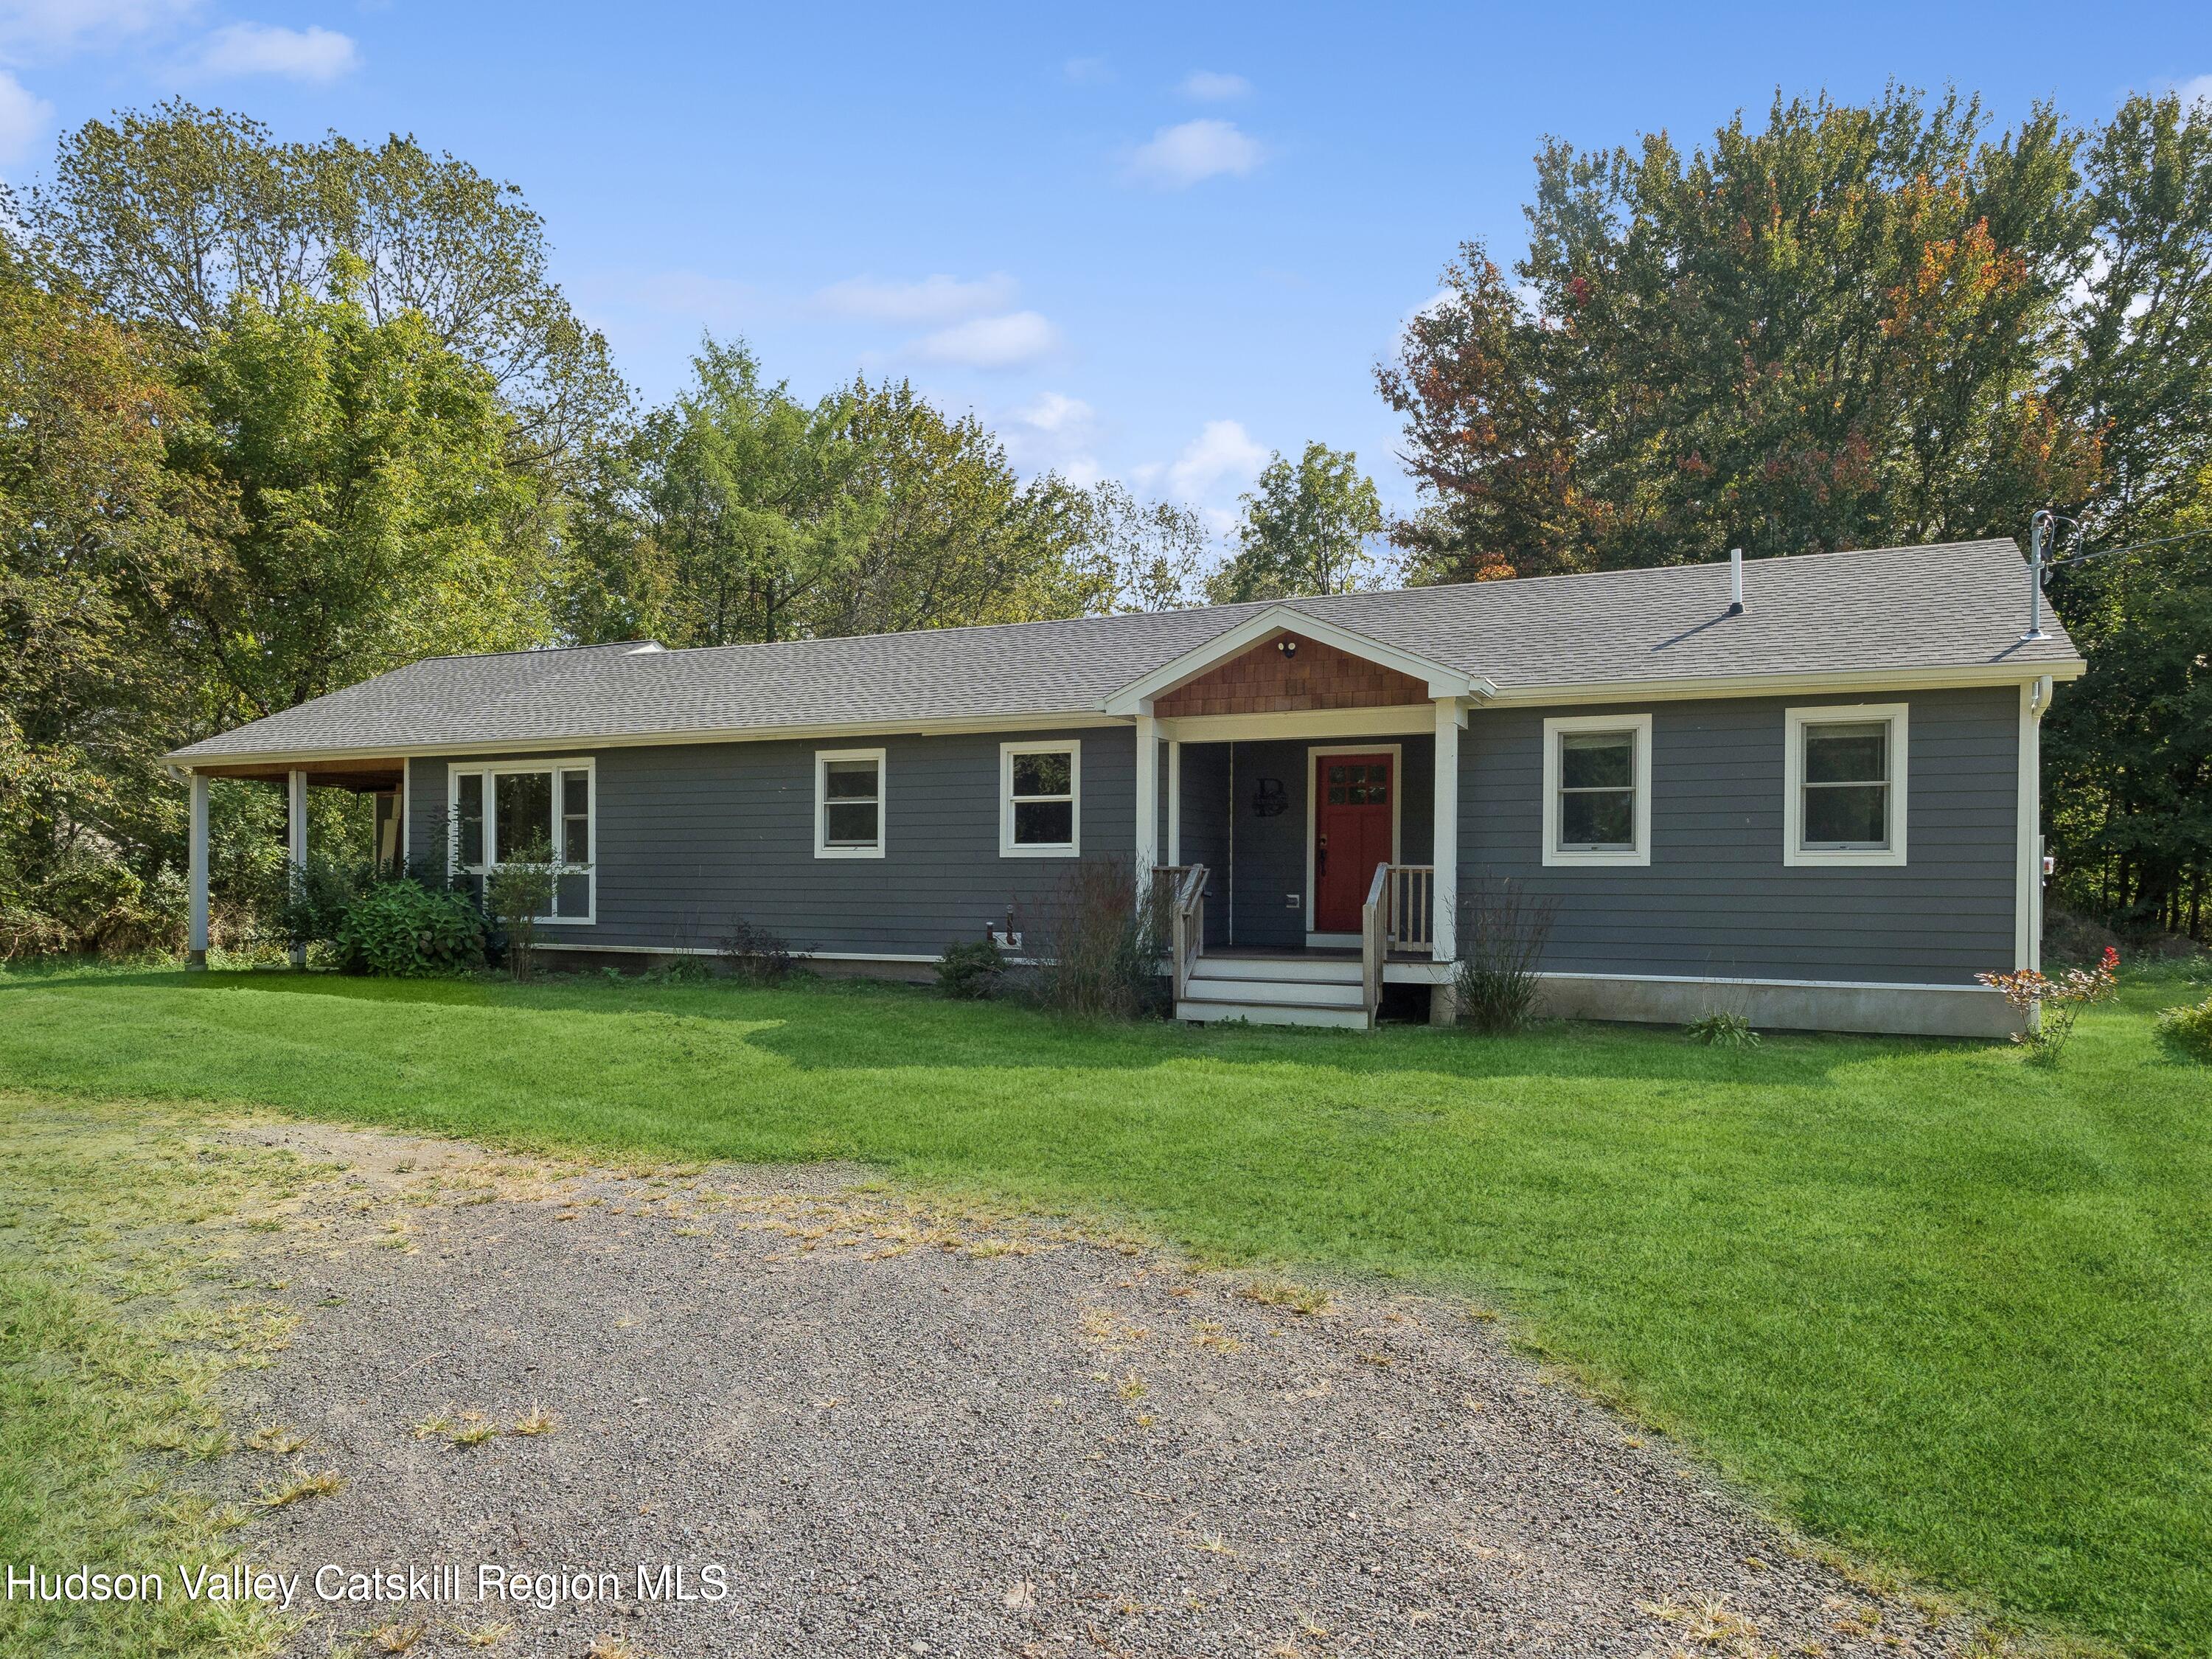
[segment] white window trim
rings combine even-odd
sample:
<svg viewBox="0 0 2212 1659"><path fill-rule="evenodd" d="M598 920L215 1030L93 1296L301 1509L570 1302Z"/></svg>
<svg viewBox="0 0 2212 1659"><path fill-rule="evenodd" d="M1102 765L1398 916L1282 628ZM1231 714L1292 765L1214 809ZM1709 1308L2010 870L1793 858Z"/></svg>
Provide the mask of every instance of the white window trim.
<svg viewBox="0 0 2212 1659"><path fill-rule="evenodd" d="M818 859L880 859L884 856L887 836L887 750L879 747L815 751L815 856ZM876 769L877 837L872 846L832 846L828 840L826 780L830 762L873 761Z"/></svg>
<svg viewBox="0 0 2212 1659"><path fill-rule="evenodd" d="M590 757L475 762L447 768L447 864L449 870L487 876L497 866L496 815L491 779L503 774L552 772L556 775L554 787L554 830L561 820L558 774L564 771L583 771L588 777L587 835L592 856L587 864L572 866L556 860L555 869L564 873L581 873L587 878L588 905L584 916L541 916L536 920L542 926L588 926L596 924L597 882L596 871L601 848L597 822L599 799L595 762ZM485 860L477 866L464 865L459 854L459 785L463 775L478 775L485 778Z"/></svg>
<svg viewBox="0 0 2212 1659"><path fill-rule="evenodd" d="M1651 863L1652 715L1650 712L1546 718L1542 726L1542 863L1547 866L1647 866ZM1559 846L1560 738L1564 733L1627 732L1634 736L1634 845L1627 849L1564 848Z"/></svg>
<svg viewBox="0 0 2212 1659"><path fill-rule="evenodd" d="M1015 858L1079 858L1081 836L1081 740L1063 739L1002 743L1000 746L1000 857ZM1013 760L1019 754L1066 752L1070 756L1071 811L1071 840L1063 845L1016 844L1014 836Z"/></svg>
<svg viewBox="0 0 2212 1659"><path fill-rule="evenodd" d="M1909 704L1899 702L1786 708L1783 862L1791 867L1848 866L1900 867L1907 865L1907 781L1909 775ZM1887 845L1879 848L1806 848L1803 845L1803 735L1808 726L1888 722Z"/></svg>

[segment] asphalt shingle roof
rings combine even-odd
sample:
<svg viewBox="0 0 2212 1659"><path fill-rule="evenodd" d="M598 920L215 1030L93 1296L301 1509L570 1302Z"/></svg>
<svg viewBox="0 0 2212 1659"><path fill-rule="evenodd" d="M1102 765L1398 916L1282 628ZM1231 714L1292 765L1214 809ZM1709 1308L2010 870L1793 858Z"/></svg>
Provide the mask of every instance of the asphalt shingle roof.
<svg viewBox="0 0 2212 1659"><path fill-rule="evenodd" d="M424 660L184 748L173 758L189 762L493 744L525 745L774 728L1094 714L1118 690L1270 607L1255 604L1169 612L677 651L628 644ZM2014 542L1992 540L1745 562L1746 612L1727 616L1728 568L1711 564L1290 600L1289 607L1514 692L1756 676L2075 665L2079 653L2046 607L2045 641L2023 643L2027 574Z"/></svg>

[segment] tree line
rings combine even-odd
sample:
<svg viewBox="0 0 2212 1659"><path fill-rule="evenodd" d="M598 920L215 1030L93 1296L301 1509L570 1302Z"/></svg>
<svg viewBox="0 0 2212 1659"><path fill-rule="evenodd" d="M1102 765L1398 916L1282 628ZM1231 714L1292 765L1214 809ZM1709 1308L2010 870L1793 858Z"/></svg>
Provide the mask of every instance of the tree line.
<svg viewBox="0 0 2212 1659"><path fill-rule="evenodd" d="M0 212L0 955L173 944L182 913L182 795L157 758L194 737L270 714L423 656L653 636L677 647L1006 622L1264 596L1297 586L1278 553L1212 568L1208 538L1188 507L1140 499L1122 485L1022 477L981 421L940 411L903 381L861 379L813 401L771 380L743 342L704 341L687 387L664 406L641 409L607 349L548 276L545 226L514 189L410 139L282 143L252 118L176 102L89 124L64 137L49 176ZM244 785L216 790L217 904L234 919L270 912L284 886L272 792ZM1352 464L1318 446L1255 491L1252 510L1288 526L1309 460L1331 484ZM319 844L366 847L362 810L316 792ZM1358 502L1380 528L1371 483Z"/></svg>
<svg viewBox="0 0 2212 1659"><path fill-rule="evenodd" d="M1686 153L1664 134L1595 153L1553 142L1539 155L1527 252L1510 270L1470 243L1377 374L1419 504L1393 522L1357 458L1318 443L1271 459L1220 557L1188 507L1017 470L992 431L890 379L799 397L740 341L706 338L678 394L646 408L549 274L545 228L516 189L413 141L283 143L251 118L175 102L65 134L47 176L0 215L0 955L169 944L181 918L182 793L157 767L165 750L429 654L651 636L679 647L939 627L1342 591L1383 580L1451 581L1960 538L2019 535L2038 506L2077 520L2081 548L2212 532L2212 115L2173 96L2133 98L2101 127L2075 128L2046 108L1997 131L1974 100L1893 91L1868 106L1777 100L1760 125L1738 118ZM2212 543L2185 540L2061 571L2051 594L2094 665L2050 718L2045 797L2066 898L2105 917L2201 933L2212 854ZM217 792L217 893L243 913L278 869L272 793L245 785ZM341 847L364 834L357 812L316 791L319 836Z"/></svg>
<svg viewBox="0 0 2212 1659"><path fill-rule="evenodd" d="M1997 131L1975 100L1892 91L1868 106L1777 98L1759 125L1739 118L1686 153L1662 132L1631 147L1585 152L1555 141L1539 155L1527 252L1507 270L1480 243L1468 243L1377 380L1401 415L1420 507L1393 527L1416 580L1446 581L1709 561L1739 545L1754 557L2000 536L2025 539L2031 514L2048 506L2075 522L2058 552L2160 544L2056 572L2049 590L2092 667L2057 700L2045 727L2045 819L2064 902L2131 929L2204 933L2212 871L2212 103L2132 96L2102 125L2073 126L2048 107Z"/></svg>

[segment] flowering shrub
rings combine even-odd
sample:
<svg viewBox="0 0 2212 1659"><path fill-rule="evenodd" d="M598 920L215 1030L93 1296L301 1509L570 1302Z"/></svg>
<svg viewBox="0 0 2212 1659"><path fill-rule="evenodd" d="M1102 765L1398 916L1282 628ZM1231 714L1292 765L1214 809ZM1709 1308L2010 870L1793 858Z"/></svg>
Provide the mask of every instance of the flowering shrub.
<svg viewBox="0 0 2212 1659"><path fill-rule="evenodd" d="M2014 1035L2013 1041L2028 1048L2032 1059L2056 1065L2071 1035L2081 1007L2107 1000L2118 992L2118 951L2107 945L2100 962L2094 968L2066 969L2053 978L2033 969L1977 975L1978 981L1998 990L2010 1005L2028 1016L2027 1032Z"/></svg>

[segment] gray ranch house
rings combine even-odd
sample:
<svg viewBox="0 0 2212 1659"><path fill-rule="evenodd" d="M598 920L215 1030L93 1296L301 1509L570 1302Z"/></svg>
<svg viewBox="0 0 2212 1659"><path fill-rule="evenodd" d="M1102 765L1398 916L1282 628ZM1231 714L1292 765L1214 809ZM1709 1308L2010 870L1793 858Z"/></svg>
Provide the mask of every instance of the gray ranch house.
<svg viewBox="0 0 2212 1659"><path fill-rule="evenodd" d="M528 845L550 848L561 871L541 939L580 955L709 953L737 918L781 933L824 969L922 975L950 942L1034 928L1074 860L1109 854L1158 872L1174 915L1170 972L1181 1018L1370 1025L1391 986L1413 987L1447 1017L1462 894L1507 886L1553 908L1542 966L1545 1006L1562 1015L1677 1022L1722 1007L1767 1026L1985 1036L2012 1029L2011 1012L1974 975L2039 961L2038 731L2055 686L2086 666L2059 625L2027 637L2028 574L2015 544L1994 540L884 635L675 651L648 642L424 660L182 749L168 758L191 783L191 950L205 960L208 780L281 779L289 789L294 857L304 858L306 790L326 786L374 794L380 858L479 877Z"/></svg>

